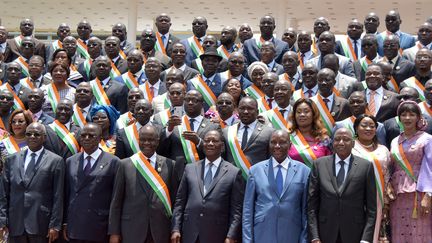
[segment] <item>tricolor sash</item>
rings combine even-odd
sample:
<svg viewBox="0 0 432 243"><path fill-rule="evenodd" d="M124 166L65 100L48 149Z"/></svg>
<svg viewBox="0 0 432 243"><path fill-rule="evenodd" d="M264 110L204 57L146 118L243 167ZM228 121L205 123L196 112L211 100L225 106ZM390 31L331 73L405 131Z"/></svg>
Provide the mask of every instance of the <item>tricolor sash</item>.
<svg viewBox="0 0 432 243"><path fill-rule="evenodd" d="M86 44L80 39L77 39L77 50L81 56L85 58L86 59L90 59L90 56L88 52L88 48Z"/></svg>
<svg viewBox="0 0 432 243"><path fill-rule="evenodd" d="M57 41L53 41L52 44L53 49L55 52L55 50L63 48L63 45L61 41L59 40L55 40Z"/></svg>
<svg viewBox="0 0 432 243"><path fill-rule="evenodd" d="M250 96L257 100L265 96L265 94L254 84L252 84L252 85L245 89L244 91L247 96Z"/></svg>
<svg viewBox="0 0 432 243"><path fill-rule="evenodd" d="M313 163L317 158L315 154L309 144L299 130L298 130L294 133L290 134L290 136L292 144L295 148L303 160L306 165L310 168L311 168Z"/></svg>
<svg viewBox="0 0 432 243"><path fill-rule="evenodd" d="M18 48L18 50L21 46L22 39L25 38L21 35L17 36L14 38L16 44Z"/></svg>
<svg viewBox="0 0 432 243"><path fill-rule="evenodd" d="M123 74L122 73L122 78L126 86L130 89L135 88L139 86L139 84L137 80L134 75L129 71Z"/></svg>
<svg viewBox="0 0 432 243"><path fill-rule="evenodd" d="M4 145L9 156L10 155L16 153L20 151L20 149L18 145L12 136L10 136L8 137L3 139L2 142Z"/></svg>
<svg viewBox="0 0 432 243"><path fill-rule="evenodd" d="M284 80L288 81L291 87L291 91L294 92L295 90L295 88L293 84L290 80L289 75L286 73L279 75L279 80Z"/></svg>
<svg viewBox="0 0 432 243"><path fill-rule="evenodd" d="M426 101L422 102L419 104L422 112L424 115L428 115L428 116L432 117L432 110L430 106L426 103Z"/></svg>
<svg viewBox="0 0 432 243"><path fill-rule="evenodd" d="M72 153L72 154L76 154L79 150L79 145L73 134L61 123L57 120L56 120L52 123L48 125L55 131L57 135L65 144Z"/></svg>
<svg viewBox="0 0 432 243"><path fill-rule="evenodd" d="M201 75L197 75L196 77L190 80L195 89L199 91L203 96L204 99L208 106L213 106L217 103L216 102L217 99L213 92L203 79Z"/></svg>
<svg viewBox="0 0 432 243"><path fill-rule="evenodd" d="M99 105L111 105L110 101L106 93L102 87L101 82L97 77L95 80L90 81L90 86L91 84L93 94L95 97Z"/></svg>
<svg viewBox="0 0 432 243"><path fill-rule="evenodd" d="M162 52L163 54L167 55L164 43L163 42L163 41L159 32L156 32L157 41L156 42L154 48L158 51Z"/></svg>
<svg viewBox="0 0 432 243"><path fill-rule="evenodd" d="M114 62L111 61L111 68L110 75L111 79L115 79L116 77L121 76L121 73L116 66Z"/></svg>
<svg viewBox="0 0 432 243"><path fill-rule="evenodd" d="M182 118L182 123L179 127L178 125L179 134L183 150L187 163L194 163L198 161L199 161L199 156L197 150L196 145L190 141L186 139L182 135L184 131L192 131L190 127L190 123L188 118L185 114Z"/></svg>
<svg viewBox="0 0 432 243"><path fill-rule="evenodd" d="M344 127L348 129L354 134L355 134L354 127L354 122L356 118L355 116L350 116L352 117L349 117L341 121L343 127Z"/></svg>
<svg viewBox="0 0 432 243"><path fill-rule="evenodd" d="M25 107L23 103L16 93L13 90L10 84L8 83L6 83L1 86L3 90L4 89L7 89L13 94L14 100L13 108L14 110L19 109L25 110Z"/></svg>
<svg viewBox="0 0 432 243"><path fill-rule="evenodd" d="M123 50L121 49L120 48L119 53L120 58L124 59L125 61L127 57L127 56Z"/></svg>
<svg viewBox="0 0 432 243"><path fill-rule="evenodd" d="M298 54L298 58L300 67L302 70L304 68L304 64L303 59L301 56L300 52L296 53Z"/></svg>
<svg viewBox="0 0 432 243"><path fill-rule="evenodd" d="M264 97L262 97L258 99L257 98L258 108L259 113L263 113L269 111L271 109L269 105L268 105L266 100L264 95Z"/></svg>
<svg viewBox="0 0 432 243"><path fill-rule="evenodd" d="M225 81L230 80L228 79L232 78L232 76L229 70L227 70L227 71L219 73L220 77L221 83L225 83Z"/></svg>
<svg viewBox="0 0 432 243"><path fill-rule="evenodd" d="M161 120L162 125L164 128L167 124L171 116L171 112L170 109L166 109L163 111L159 112Z"/></svg>
<svg viewBox="0 0 432 243"><path fill-rule="evenodd" d="M328 132L328 134L331 134L335 123L335 121L325 103L321 97L320 95L317 95L311 98L315 103L316 104L323 122Z"/></svg>
<svg viewBox="0 0 432 243"><path fill-rule="evenodd" d="M403 149L402 143L400 144L396 143L398 142L396 140L391 146L391 153L393 157L399 165L405 172L413 181L417 182L417 177L415 176L410 163L406 157L405 153Z"/></svg>
<svg viewBox="0 0 432 243"><path fill-rule="evenodd" d="M89 58L90 59L86 59L83 64L85 72L86 72L87 78L90 78L90 74L92 62L93 61Z"/></svg>
<svg viewBox="0 0 432 243"><path fill-rule="evenodd" d="M117 121L117 128L120 129L121 129L131 124L132 123L130 122L135 120L132 113L128 111L128 112L125 113L121 115L120 116Z"/></svg>
<svg viewBox="0 0 432 243"><path fill-rule="evenodd" d="M415 88L418 91L421 101L425 101L426 100L424 94L425 87L424 87L422 83L421 84L415 76L414 76L402 82L404 83L409 87Z"/></svg>
<svg viewBox="0 0 432 243"><path fill-rule="evenodd" d="M72 118L73 122L81 128L83 128L86 123L87 123L85 117L84 118L83 114L77 104L74 104L73 107L73 113Z"/></svg>
<svg viewBox="0 0 432 243"><path fill-rule="evenodd" d="M102 138L99 144L99 149L100 147L103 151L108 153L113 154L115 153L115 142L113 142L109 140L108 139L106 143Z"/></svg>
<svg viewBox="0 0 432 243"><path fill-rule="evenodd" d="M140 151L139 144L139 137L138 130L136 122L124 128L125 133L130 146L133 152L136 153Z"/></svg>
<svg viewBox="0 0 432 243"><path fill-rule="evenodd" d="M340 91L335 87L333 87L333 92L336 96L341 97Z"/></svg>
<svg viewBox="0 0 432 243"><path fill-rule="evenodd" d="M248 177L249 170L251 166L251 164L245 155L241 147L237 137L237 133L239 124L234 124L236 125L229 126L228 129L228 144L230 148L233 157L236 165L241 171L244 178L245 179L249 178Z"/></svg>
<svg viewBox="0 0 432 243"><path fill-rule="evenodd" d="M399 93L400 89L395 79L393 78L395 77L391 77L391 78L387 83L387 87L395 92Z"/></svg>
<svg viewBox="0 0 432 243"><path fill-rule="evenodd" d="M402 122L400 120L398 116L397 117L396 115L395 120L398 125L399 129L401 133L404 131L404 126Z"/></svg>
<svg viewBox="0 0 432 243"><path fill-rule="evenodd" d="M33 83L31 82L29 77L25 78L24 78L20 80L20 84L27 88L32 89L36 88L35 87Z"/></svg>
<svg viewBox="0 0 432 243"><path fill-rule="evenodd" d="M303 89L299 89L299 90L294 91L292 97L294 101L294 102L301 98L305 98L305 96L303 92Z"/></svg>
<svg viewBox="0 0 432 243"><path fill-rule="evenodd" d="M259 39L255 38L254 37L257 46L260 50L262 45L265 41L262 37L261 37Z"/></svg>
<svg viewBox="0 0 432 243"><path fill-rule="evenodd" d="M131 160L135 167L141 175L151 187L163 204L166 210L168 216L172 216L171 201L169 191L167 186L162 178L150 163L148 159L144 155L141 151L131 156Z"/></svg>
<svg viewBox="0 0 432 243"><path fill-rule="evenodd" d="M152 96L150 88L150 85L148 81L146 81L146 82L142 84L139 86L140 90L142 90L144 95L144 99L148 100L151 103L152 102L154 97Z"/></svg>
<svg viewBox="0 0 432 243"><path fill-rule="evenodd" d="M228 59L230 57L230 53L228 51L225 47L226 46L220 45L217 49L218 54L224 59Z"/></svg>
<svg viewBox="0 0 432 243"><path fill-rule="evenodd" d="M189 45L191 49L194 53L196 57L198 57L202 54L204 53L203 47L202 46L198 40L199 39L195 36L192 36L187 39Z"/></svg>
<svg viewBox="0 0 432 243"><path fill-rule="evenodd" d="M203 68L201 59L199 57L195 59L195 62L197 67L200 74L203 74L204 72L204 68Z"/></svg>
<svg viewBox="0 0 432 243"><path fill-rule="evenodd" d="M355 61L357 61L357 57L355 51L353 47L353 43L351 41L349 37L346 37L346 41L341 40L340 42L345 56L349 58L354 62Z"/></svg>
<svg viewBox="0 0 432 243"><path fill-rule="evenodd" d="M361 66L364 72L366 72L369 65L372 64L372 61L370 60L365 56L361 58L360 61Z"/></svg>
<svg viewBox="0 0 432 243"><path fill-rule="evenodd" d="M56 113L56 108L60 100L60 96L58 91L54 84L52 83L47 86L47 93L48 101L50 102L53 112Z"/></svg>
<svg viewBox="0 0 432 243"><path fill-rule="evenodd" d="M284 130L288 131L288 123L284 118L280 112L278 108L274 108L262 113L262 114L267 117L267 118L271 123L274 129L279 130Z"/></svg>
<svg viewBox="0 0 432 243"><path fill-rule="evenodd" d="M22 73L27 77L29 76L29 68L28 64L22 56L19 56L15 61L13 61L20 65Z"/></svg>
<svg viewBox="0 0 432 243"><path fill-rule="evenodd" d="M319 52L319 48L318 50L316 42L315 37L312 37L312 42L311 49L314 54L318 54Z"/></svg>

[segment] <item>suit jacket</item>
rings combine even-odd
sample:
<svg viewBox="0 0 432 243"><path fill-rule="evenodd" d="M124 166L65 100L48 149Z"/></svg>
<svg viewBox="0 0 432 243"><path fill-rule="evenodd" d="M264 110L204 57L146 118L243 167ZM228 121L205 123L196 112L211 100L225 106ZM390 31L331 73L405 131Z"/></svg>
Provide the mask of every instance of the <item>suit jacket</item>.
<svg viewBox="0 0 432 243"><path fill-rule="evenodd" d="M0 227L8 226L10 236L20 236L26 233L43 237L47 235L48 229L53 228L59 230L61 229L63 214L63 201L64 177L65 167L63 159L59 156L45 149L41 153L36 163L35 169L26 176L24 169L24 164L26 156L29 150L27 149L7 157L4 166L1 183L0 216Z"/></svg>
<svg viewBox="0 0 432 243"><path fill-rule="evenodd" d="M27 110L28 108L28 95L30 94L31 90L28 88L22 85L21 84L19 91L15 93L22 102L24 105ZM3 88L1 87L0 87L1 90ZM4 82L3 86L5 84Z"/></svg>
<svg viewBox="0 0 432 243"><path fill-rule="evenodd" d="M218 66L218 68L216 72L223 72L227 70L228 68L228 63L226 59L222 59L219 63ZM197 71L200 72L200 70L198 66L197 61L198 58L197 58L193 60L192 61L190 66L192 66L190 67ZM187 80L186 78L185 80Z"/></svg>
<svg viewBox="0 0 432 243"><path fill-rule="evenodd" d="M83 81L85 81L87 82L92 80L96 78L95 71L95 70L94 59L93 62L90 68L90 71L88 76L84 66L84 62L80 63L78 66L77 71L81 74Z"/></svg>
<svg viewBox="0 0 432 243"><path fill-rule="evenodd" d="M284 73L285 71L282 65L277 63L273 63L275 64L271 67L269 67L269 71L272 72L276 73L278 76Z"/></svg>
<svg viewBox="0 0 432 243"><path fill-rule="evenodd" d="M407 49L415 45L415 37L409 34L404 32L400 32L399 40L400 48L403 50ZM383 53L383 46L385 37L386 36L381 33L377 35L376 34L378 45L378 52L381 56L385 55Z"/></svg>
<svg viewBox="0 0 432 243"><path fill-rule="evenodd" d="M67 146L63 141L51 127L47 125L46 128L47 138L45 142L45 143L49 145L45 148L55 153L56 154L62 156L65 160L73 155L72 153ZM73 133L73 134L78 143L79 143L79 141L80 127L72 123L71 123L69 132Z"/></svg>
<svg viewBox="0 0 432 243"><path fill-rule="evenodd" d="M245 149L243 151L246 157L252 165L253 165L259 162L270 158L270 152L268 148L271 136L274 130L274 129L264 124L257 122L255 128L247 142ZM225 152L224 159L234 164L235 163L233 155L234 151L232 151L228 143L228 127L223 129L223 133L225 142ZM235 124L235 125L240 127L240 124Z"/></svg>
<svg viewBox="0 0 432 243"><path fill-rule="evenodd" d="M172 52L172 48L175 43L180 42L180 39L175 36L174 35L170 33L169 36L167 44L165 47L166 52L169 57L171 57Z"/></svg>
<svg viewBox="0 0 432 243"><path fill-rule="evenodd" d="M360 91L363 90L362 85L361 83L357 81L357 79L338 72L337 76L336 77L336 83L335 88L339 91L341 96L346 99L348 99L352 92L356 91Z"/></svg>
<svg viewBox="0 0 432 243"><path fill-rule="evenodd" d="M411 62L415 63L414 62L415 60L415 56L419 49L418 45L415 45L409 48L404 50L402 54L403 57Z"/></svg>
<svg viewBox="0 0 432 243"><path fill-rule="evenodd" d="M7 44L5 52L5 56L4 59L6 63L11 62L17 58L21 55L20 51L20 47L17 44L14 38L7 40ZM35 48L34 55L38 55L47 60L46 57L46 51L45 44L41 41L34 37L32 37L33 40L35 44Z"/></svg>
<svg viewBox="0 0 432 243"><path fill-rule="evenodd" d="M107 225L110 205L114 183L114 180L117 170L119 159L111 154L102 151L92 168L92 170L87 177L84 173L84 169L85 163L84 152L77 153L66 160L65 183L65 204L64 221L67 225L68 238L73 239L100 242L108 240L107 233L108 229ZM90 225L88 222L92 222Z"/></svg>
<svg viewBox="0 0 432 243"><path fill-rule="evenodd" d="M144 71L142 71L140 76L136 78L137 81L139 85L144 83L147 78ZM120 76L116 77L114 80L120 83L125 85L127 88L125 81L123 77L124 75L128 75L128 73L126 72L124 73Z"/></svg>
<svg viewBox="0 0 432 243"><path fill-rule="evenodd" d="M116 234L121 235L123 242L134 243L139 243L146 242L146 237L150 234L155 242L169 242L171 233L171 220L162 202L149 184L138 171L132 162L130 158L121 161L116 176L114 187L114 193L110 210L110 216L108 234ZM158 173L167 187L171 201L174 202L177 188L174 167L174 161L156 154L156 160L157 166L162 170Z"/></svg>
<svg viewBox="0 0 432 243"><path fill-rule="evenodd" d="M333 102L332 107L330 110L331 114L334 114L333 119L334 117L335 121L340 121L351 116L351 113L349 108L349 104L347 100L347 99L334 95L334 99Z"/></svg>
<svg viewBox="0 0 432 243"><path fill-rule="evenodd" d="M107 84L104 88L106 94L111 104L112 105L122 114L128 111L126 99L129 90L128 90L127 86L123 84L112 79L110 79ZM95 97L93 102L97 103Z"/></svg>
<svg viewBox="0 0 432 243"><path fill-rule="evenodd" d="M243 243L262 242L294 242L307 243L307 206L308 180L310 169L303 163L290 159L289 166L281 196L277 193L275 177L273 169L273 163L278 163L271 158L251 167L246 188L243 209Z"/></svg>
<svg viewBox="0 0 432 243"><path fill-rule="evenodd" d="M6 72L6 67L7 69L6 63L2 62L0 62L0 81L1 79L4 83L5 82Z"/></svg>
<svg viewBox="0 0 432 243"><path fill-rule="evenodd" d="M335 242L340 233L341 242L348 243L357 243L363 241L373 242L373 238L376 216L376 190L373 164L362 158L351 155L349 170L346 175L344 182L339 189L337 185L335 171L335 155L320 158L313 162L312 170L309 179L308 206L308 218L309 240L319 239L323 242Z"/></svg>
<svg viewBox="0 0 432 243"><path fill-rule="evenodd" d="M195 54L190 47L189 43L188 42L188 38L191 38L190 37L180 40L180 43L185 47L186 51L186 53L185 62L187 66L191 66L192 61L199 57L195 55ZM201 37L202 40L205 37Z"/></svg>
<svg viewBox="0 0 432 243"><path fill-rule="evenodd" d="M339 71L343 74L347 75L351 77L355 77L354 68L353 70L353 65L350 59L344 56L334 53L338 58L339 62ZM313 58L307 61L306 63L310 63L316 66L319 71L322 67L322 56L320 55L318 56Z"/></svg>
<svg viewBox="0 0 432 243"><path fill-rule="evenodd" d="M185 66L185 68L183 72L184 80L188 80L193 78L197 75L200 74L198 73L200 72L195 69L188 66ZM161 81L166 82L166 77L169 72L170 72L173 67L170 67L162 72L160 77Z"/></svg>
<svg viewBox="0 0 432 243"><path fill-rule="evenodd" d="M168 68L172 65L171 60L172 59L168 56L159 51L157 51L154 49L153 49L150 54L150 55L145 57L148 59L150 57L154 57L160 61L162 66L162 71L167 69Z"/></svg>
<svg viewBox="0 0 432 243"><path fill-rule="evenodd" d="M199 239L200 242L213 243L221 243L228 237L235 240L240 240L242 205L244 194L244 180L239 169L226 161L222 160L208 190L204 193L203 179L204 177L204 160L186 166L184 175L181 181L177 195L173 214L172 229L181 233L183 243L194 243Z"/></svg>
<svg viewBox="0 0 432 243"><path fill-rule="evenodd" d="M256 61L260 61L261 59L260 52L260 48L257 46L255 37L245 41L243 47L243 53L245 57L246 61L246 64L249 65L254 62ZM275 60L277 63L281 63L283 54L289 50L288 44L285 42L273 36L272 41L276 49Z"/></svg>
<svg viewBox="0 0 432 243"><path fill-rule="evenodd" d="M226 80L224 82L222 79L220 73L215 73L215 75L210 85L208 85L210 89L217 98L221 93L222 93L224 84L225 84ZM191 80L188 80L186 90L188 91L192 90L196 90L195 86L193 85ZM204 111L206 111L209 109L209 105L205 102L204 103ZM201 76L205 82L206 81L204 76L202 74Z"/></svg>
<svg viewBox="0 0 432 243"><path fill-rule="evenodd" d="M48 125L52 123L55 119L44 112L43 111L38 120L38 122L39 122L43 124L44 125Z"/></svg>
<svg viewBox="0 0 432 243"><path fill-rule="evenodd" d="M398 94L384 89L383 92L383 97L381 102L381 106L377 110L377 112L375 116L378 121L381 122L385 122L386 120L396 116L397 114L397 109L400 102L399 97L398 99Z"/></svg>
<svg viewBox="0 0 432 243"><path fill-rule="evenodd" d="M400 56L399 56L396 62L393 66L392 74L394 78L398 85L406 79L410 78L416 74L415 65L415 64Z"/></svg>
<svg viewBox="0 0 432 243"><path fill-rule="evenodd" d="M133 44L130 42L126 40L124 40L124 41L120 43L120 47L123 52L124 52L126 56L133 50L136 49L134 44Z"/></svg>
<svg viewBox="0 0 432 243"><path fill-rule="evenodd" d="M127 72L128 69L127 62L124 58L123 60L119 55L119 57L114 63L116 67L119 71L122 74L126 72Z"/></svg>

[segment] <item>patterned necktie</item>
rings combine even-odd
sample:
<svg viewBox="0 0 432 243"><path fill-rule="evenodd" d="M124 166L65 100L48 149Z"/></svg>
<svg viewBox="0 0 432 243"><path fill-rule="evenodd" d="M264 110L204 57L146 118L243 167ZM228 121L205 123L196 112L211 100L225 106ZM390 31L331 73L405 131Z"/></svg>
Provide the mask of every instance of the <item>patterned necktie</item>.
<svg viewBox="0 0 432 243"><path fill-rule="evenodd" d="M369 102L368 107L371 114L374 115L376 114L375 99L375 95L376 91L372 90L370 92Z"/></svg>
<svg viewBox="0 0 432 243"><path fill-rule="evenodd" d="M329 105L330 101L328 98L324 98L323 100L325 103L328 110L330 110L330 109Z"/></svg>
<svg viewBox="0 0 432 243"><path fill-rule="evenodd" d="M305 92L308 94L308 98L314 97L313 96L313 91L310 89Z"/></svg>
<svg viewBox="0 0 432 243"><path fill-rule="evenodd" d="M267 101L270 109L272 109L272 106L273 98L268 98Z"/></svg>
<svg viewBox="0 0 432 243"><path fill-rule="evenodd" d="M336 178L338 187L340 188L342 185L344 181L345 177L345 170L344 166L345 162L341 160L342 161L339 161L340 166L341 166L338 173Z"/></svg>

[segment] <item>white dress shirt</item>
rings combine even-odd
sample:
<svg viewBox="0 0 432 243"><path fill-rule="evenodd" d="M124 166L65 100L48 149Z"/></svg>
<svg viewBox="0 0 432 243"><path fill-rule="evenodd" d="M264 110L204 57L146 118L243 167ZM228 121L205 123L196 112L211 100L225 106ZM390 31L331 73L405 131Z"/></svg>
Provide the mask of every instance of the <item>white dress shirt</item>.
<svg viewBox="0 0 432 243"><path fill-rule="evenodd" d="M90 164L91 162L91 167L93 167L96 162L98 158L102 152L100 148L96 149L92 154L88 155L90 154L87 154L84 150L83 154L84 158L83 169L85 168L88 162L87 159L89 155L91 157Z"/></svg>
<svg viewBox="0 0 432 243"><path fill-rule="evenodd" d="M379 110L382 102L383 96L383 88L381 85L381 87L375 90L374 100L375 106L375 110L377 114L378 112ZM371 91L368 87L367 90L366 95L367 103L369 103L371 95ZM376 114L372 114L375 115L377 115Z"/></svg>
<svg viewBox="0 0 432 243"><path fill-rule="evenodd" d="M330 112L334 101L334 94L333 92L330 96L326 97L323 97L322 95L318 93L319 96L324 100L326 98L330 101L327 103L327 105Z"/></svg>
<svg viewBox="0 0 432 243"><path fill-rule="evenodd" d="M212 178L213 180L215 176L218 168L220 164L222 161L221 156L214 161L213 160L211 168L212 174ZM204 176L206 175L210 167L210 163L211 163L206 157L205 159Z"/></svg>
<svg viewBox="0 0 432 243"><path fill-rule="evenodd" d="M110 79L111 79L109 75L106 79L102 80L101 79L101 83L103 87L107 85Z"/></svg>
<svg viewBox="0 0 432 243"><path fill-rule="evenodd" d="M43 147L37 151L31 151L30 148L28 149L25 160L24 165L24 170L25 172L27 168L29 163L30 163L31 159L31 154L34 153L36 154L35 161L36 162L38 161L39 157L41 154L43 150Z"/></svg>
<svg viewBox="0 0 432 243"><path fill-rule="evenodd" d="M223 121L227 124L226 125L230 126L235 124L233 123L237 122L236 121L235 115L233 114L232 116L225 120Z"/></svg>
<svg viewBox="0 0 432 243"><path fill-rule="evenodd" d="M336 153L335 156L335 175L337 176L340 169L341 169L341 165L338 163L342 160ZM345 173L344 177L344 181L345 181L349 168L350 158L351 160L351 153L347 158L342 161L346 162L344 164Z"/></svg>
<svg viewBox="0 0 432 243"><path fill-rule="evenodd" d="M289 156L288 158L287 156L284 161L282 163L278 163L273 157L271 157L273 165L273 169L275 180L276 180L277 173L279 169L278 165L280 164L282 166L281 169L282 176L283 180L283 185L285 185L286 178L289 166L290 160Z"/></svg>
<svg viewBox="0 0 432 243"><path fill-rule="evenodd" d="M241 122L240 121L240 126L237 133L237 138L240 145L242 144L242 143L243 134L245 130L244 128L245 126L246 125ZM247 124L248 128L248 134L247 138L249 142L249 140L256 126L257 122L257 120L256 120L248 125Z"/></svg>
<svg viewBox="0 0 432 243"><path fill-rule="evenodd" d="M192 118L188 116L187 116L190 122L190 119L195 119L193 123L194 128L193 131L196 132L197 132L198 129L201 124L202 120L203 120L203 116L201 115L199 115L199 116Z"/></svg>
<svg viewBox="0 0 432 243"><path fill-rule="evenodd" d="M312 95L311 97L315 96L317 94L318 90L318 85L316 85L311 89L310 90L312 90ZM304 93L305 97L308 97L309 93L308 95L308 91L309 89L305 86L304 84L302 89L303 91L303 95Z"/></svg>
<svg viewBox="0 0 432 243"><path fill-rule="evenodd" d="M156 153L152 153L154 154L150 157L148 159L150 163L153 168L156 168Z"/></svg>

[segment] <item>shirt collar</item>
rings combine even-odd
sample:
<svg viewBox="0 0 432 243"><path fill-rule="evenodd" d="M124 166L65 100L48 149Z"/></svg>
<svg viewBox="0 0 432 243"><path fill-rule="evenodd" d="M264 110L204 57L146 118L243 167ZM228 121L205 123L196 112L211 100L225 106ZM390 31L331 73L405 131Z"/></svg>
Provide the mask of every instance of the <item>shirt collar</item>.
<svg viewBox="0 0 432 243"><path fill-rule="evenodd" d="M217 169L222 161L222 159L223 158L219 157L214 161L212 163ZM210 162L206 157L205 160L205 165L206 167L209 163L210 165Z"/></svg>
<svg viewBox="0 0 432 243"><path fill-rule="evenodd" d="M316 94L318 90L318 85L316 85L311 89L310 90L312 90L314 95L315 94ZM307 93L308 89L309 90L305 85L304 87L303 85L303 93Z"/></svg>
<svg viewBox="0 0 432 243"><path fill-rule="evenodd" d="M44 148L43 146L42 148L41 148L37 151L32 151L29 147L28 150L30 152L26 155L30 155L28 154L30 153L36 153L36 158L38 158L42 152Z"/></svg>
<svg viewBox="0 0 432 243"><path fill-rule="evenodd" d="M275 168L280 164L284 169L288 170L289 165L290 161L290 157L288 155L282 163L278 163L274 157L272 157L273 162L274 160L273 164L273 168Z"/></svg>
<svg viewBox="0 0 432 243"><path fill-rule="evenodd" d="M272 69L275 65L275 60L274 59L268 64L267 65L269 69L269 70L273 70Z"/></svg>
<svg viewBox="0 0 432 243"><path fill-rule="evenodd" d="M113 64L114 63L120 58L119 54L118 56L112 59Z"/></svg>
<svg viewBox="0 0 432 243"><path fill-rule="evenodd" d="M256 126L257 122L257 120L255 120L255 121L247 125L249 129L250 129L254 130ZM239 130L240 129L244 128L245 124L241 122L240 121L240 126Z"/></svg>
<svg viewBox="0 0 432 243"><path fill-rule="evenodd" d="M334 99L334 93L333 93L329 96L328 97L324 97L319 93L317 94L323 99L327 98L328 100L329 98L330 103L332 103Z"/></svg>
<svg viewBox="0 0 432 243"><path fill-rule="evenodd" d="M21 83L19 81L17 84L13 86L17 93L18 92L19 92L21 87ZM18 96L18 93L17 94Z"/></svg>
<svg viewBox="0 0 432 243"><path fill-rule="evenodd" d="M201 115L199 115L193 118L188 116L189 115L186 115L190 121L190 119L195 119L195 122L199 122L200 125L203 119L203 116Z"/></svg>
<svg viewBox="0 0 432 243"><path fill-rule="evenodd" d="M89 155L92 159L97 160L100 155L102 152L99 148L97 149L91 154L90 155L88 154L84 151L83 154L85 160Z"/></svg>
<svg viewBox="0 0 432 243"><path fill-rule="evenodd" d="M161 83L160 78L156 83L152 85L152 84L149 83L149 84L151 87L155 87L159 88Z"/></svg>
<svg viewBox="0 0 432 243"><path fill-rule="evenodd" d="M335 156L335 164L336 164L340 163L338 162L342 160L336 153ZM344 163L349 163L351 158L351 153L347 158L342 161L346 162Z"/></svg>
<svg viewBox="0 0 432 243"><path fill-rule="evenodd" d="M217 73L216 71L215 74L210 77L206 77L203 73L202 76L205 82L207 80L213 81L213 80L215 77Z"/></svg>
<svg viewBox="0 0 432 243"><path fill-rule="evenodd" d="M391 60L394 66L395 65L396 65L397 62L399 57L399 54L397 55Z"/></svg>
<svg viewBox="0 0 432 243"><path fill-rule="evenodd" d="M235 116L233 113L230 117L223 121L228 125L232 125L234 120L235 120Z"/></svg>
<svg viewBox="0 0 432 243"><path fill-rule="evenodd" d="M38 120L42 114L43 110L42 112L42 109L37 112L32 114L38 119L36 120Z"/></svg>
<svg viewBox="0 0 432 243"><path fill-rule="evenodd" d="M152 156L147 159L154 165L156 164L156 151L155 154L154 152Z"/></svg>
<svg viewBox="0 0 432 243"><path fill-rule="evenodd" d="M81 109L88 113L91 107L91 104L90 104L86 107Z"/></svg>
<svg viewBox="0 0 432 243"><path fill-rule="evenodd" d="M138 72L134 73L134 77L135 75L137 79L138 78L142 75L143 71L141 68Z"/></svg>
<svg viewBox="0 0 432 243"><path fill-rule="evenodd" d="M110 78L110 77L109 75L106 79L102 80L101 79L101 84L104 85L105 85L109 82Z"/></svg>
<svg viewBox="0 0 432 243"><path fill-rule="evenodd" d="M375 94L376 93L380 95L384 94L383 93L383 89L384 90L382 86L380 87L379 88L375 90ZM371 91L368 87L367 90L367 94L370 95Z"/></svg>
<svg viewBox="0 0 432 243"><path fill-rule="evenodd" d="M71 127L71 123L69 120L66 124L62 124L70 131Z"/></svg>
<svg viewBox="0 0 432 243"><path fill-rule="evenodd" d="M184 63L181 67L177 68L183 71L184 72L186 68L186 64Z"/></svg>

